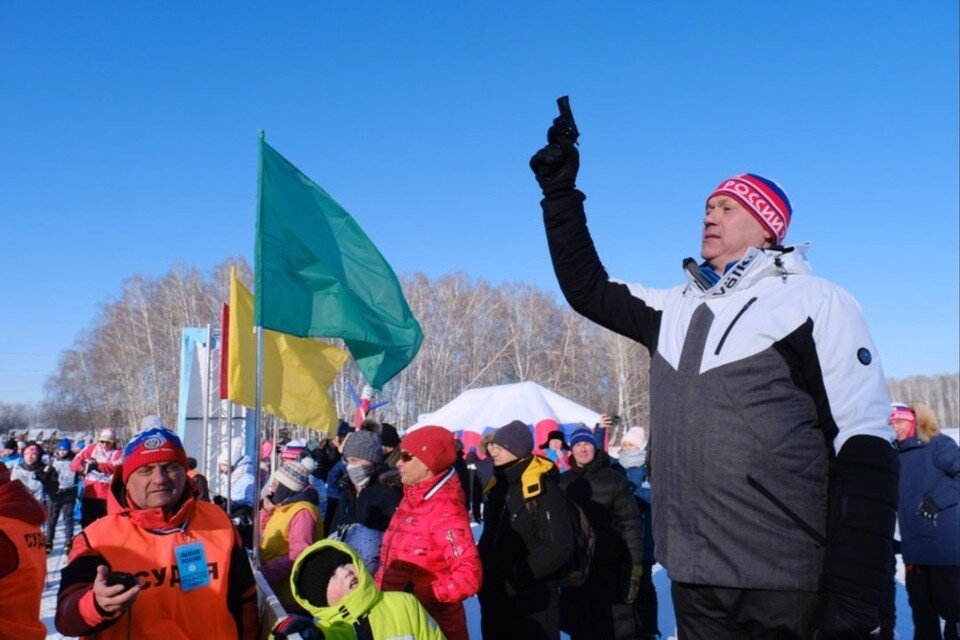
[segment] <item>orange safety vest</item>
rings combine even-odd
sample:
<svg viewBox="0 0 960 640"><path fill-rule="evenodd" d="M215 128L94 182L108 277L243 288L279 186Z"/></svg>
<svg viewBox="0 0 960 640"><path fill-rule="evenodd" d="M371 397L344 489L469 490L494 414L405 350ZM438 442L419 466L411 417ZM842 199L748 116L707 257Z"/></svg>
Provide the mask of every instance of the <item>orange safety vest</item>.
<svg viewBox="0 0 960 640"><path fill-rule="evenodd" d="M84 532L92 549L103 557L113 570L132 573L141 579L142 590L131 608L111 627L89 638L104 640L135 638L143 640L189 640L197 638L238 639L236 622L228 608L227 599L231 554L235 541L235 532L227 515L215 505L198 501L186 529L164 534L152 533L134 524L124 513L107 515L89 526ZM211 578L210 585L186 592L181 590L174 549L180 545L203 542Z"/></svg>
<svg viewBox="0 0 960 640"><path fill-rule="evenodd" d="M21 640L43 640L47 634L47 629L40 619L40 607L46 572L45 537L39 525L32 525L14 518L0 516L0 529L16 546L19 564L15 571L0 580L0 601L4 613L0 622L0 639Z"/></svg>

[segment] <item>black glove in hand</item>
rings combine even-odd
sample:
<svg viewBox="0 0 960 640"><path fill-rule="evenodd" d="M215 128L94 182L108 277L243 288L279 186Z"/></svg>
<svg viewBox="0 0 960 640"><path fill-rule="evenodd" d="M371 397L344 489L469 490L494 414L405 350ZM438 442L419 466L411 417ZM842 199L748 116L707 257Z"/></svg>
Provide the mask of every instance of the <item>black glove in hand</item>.
<svg viewBox="0 0 960 640"><path fill-rule="evenodd" d="M838 593L826 591L820 595L820 604L819 627L814 635L814 640L861 640L869 637L869 634L879 625L879 606L869 604Z"/></svg>
<svg viewBox="0 0 960 640"><path fill-rule="evenodd" d="M579 153L573 143L566 139L562 139L557 143L551 143L541 149L533 155L530 161L530 166L545 196L548 196L559 191L574 189L576 178L579 168Z"/></svg>
<svg viewBox="0 0 960 640"><path fill-rule="evenodd" d="M97 470L98 466L98 462L95 460L88 460L86 463L86 474Z"/></svg>
<svg viewBox="0 0 960 640"><path fill-rule="evenodd" d="M937 504L933 500L928 497L923 499L919 507L919 514L924 517L930 519L934 519L941 510Z"/></svg>
<svg viewBox="0 0 960 640"><path fill-rule="evenodd" d="M633 565L631 571L627 592L624 602L627 604L633 604L638 596L641 579L644 569L643 565Z"/></svg>

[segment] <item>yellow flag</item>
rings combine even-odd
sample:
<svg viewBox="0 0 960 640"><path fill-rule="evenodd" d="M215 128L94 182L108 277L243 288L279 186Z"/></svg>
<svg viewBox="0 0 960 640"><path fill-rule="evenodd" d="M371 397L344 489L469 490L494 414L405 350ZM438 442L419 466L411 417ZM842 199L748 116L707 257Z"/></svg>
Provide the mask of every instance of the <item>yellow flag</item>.
<svg viewBox="0 0 960 640"><path fill-rule="evenodd" d="M337 412L327 391L349 355L345 350L308 338L300 338L264 329L263 348L263 410L290 423L334 433L338 424ZM256 390L256 339L253 329L253 296L238 279L234 268L231 273L230 305L228 335L228 381L227 398L248 407L254 407Z"/></svg>

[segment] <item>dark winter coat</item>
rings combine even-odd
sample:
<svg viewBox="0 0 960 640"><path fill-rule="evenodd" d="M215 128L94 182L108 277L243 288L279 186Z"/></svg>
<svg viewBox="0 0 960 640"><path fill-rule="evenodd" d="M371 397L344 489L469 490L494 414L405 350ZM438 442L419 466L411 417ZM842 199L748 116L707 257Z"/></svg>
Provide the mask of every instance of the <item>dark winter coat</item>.
<svg viewBox="0 0 960 640"><path fill-rule="evenodd" d="M859 434L889 441L889 397L879 359L856 300L840 287L813 275L803 245L774 249L751 248L712 288L695 279L669 289L656 289L611 279L601 263L586 225L583 194L573 189L559 189L541 201L553 265L564 296L575 311L606 328L644 344L649 352L652 487L657 499L652 508L658 559L674 581L745 589L818 590L823 572L831 453ZM881 495L865 508L885 529L894 486L887 488L882 479L895 472L890 454L867 473ZM872 539L869 568L881 572L886 563L885 531ZM831 530L832 544L842 544L843 529L839 524Z"/></svg>
<svg viewBox="0 0 960 640"><path fill-rule="evenodd" d="M358 494L348 475L344 473L341 478L340 487L342 495L338 503L329 533L356 522L375 531L386 531L403 495L399 472L380 463L363 490Z"/></svg>
<svg viewBox="0 0 960 640"><path fill-rule="evenodd" d="M949 437L938 433L935 422L926 423L924 414L918 411L918 430L916 436L895 443L900 463L900 499L898 513L904 563L918 565L960 565L960 470L960 447ZM932 519L920 514L920 504L926 499L932 501L939 510Z"/></svg>
<svg viewBox="0 0 960 640"><path fill-rule="evenodd" d="M40 458L31 466L23 462L10 470L12 479L21 481L35 498L42 503L55 495L59 487L58 474L53 464L44 465Z"/></svg>
<svg viewBox="0 0 960 640"><path fill-rule="evenodd" d="M478 479L484 491L487 485L493 477L494 473L494 467L492 458L488 456L482 459L478 459L476 466L476 471Z"/></svg>
<svg viewBox="0 0 960 640"><path fill-rule="evenodd" d="M613 638L632 639L638 631L634 613L634 605L625 602L630 583L630 573L633 566L643 564L642 524L637 503L631 485L624 475L611 468L608 454L598 450L593 460L585 466L580 466L571 455L571 470L560 475L560 484L569 498L583 509L597 537L593 561L584 587L564 589L562 597L562 628L574 638L594 639Z"/></svg>
<svg viewBox="0 0 960 640"><path fill-rule="evenodd" d="M646 465L642 465L628 468L623 467L618 463L613 463L612 468L624 474L633 487L633 492L636 499L643 528L643 565L651 566L655 563L654 550L654 540L652 530L652 514L651 510L652 492L647 481Z"/></svg>
<svg viewBox="0 0 960 640"><path fill-rule="evenodd" d="M470 477L467 463L462 452L458 452L455 460L453 466L458 479L461 486L464 498L464 503L467 509L471 507L469 499L470 493Z"/></svg>
<svg viewBox="0 0 960 640"><path fill-rule="evenodd" d="M310 455L318 465L313 472L314 476L321 479L325 482L328 480L328 476L331 470L341 458L341 454L335 445L332 439L326 439L321 445L310 452Z"/></svg>
<svg viewBox="0 0 960 640"><path fill-rule="evenodd" d="M51 497L52 503L61 503L66 504L75 501L78 496L78 488L77 481L79 474L70 469L72 462L75 457L75 453L71 451L65 457L61 458L52 455L50 464L57 470L58 487Z"/></svg>
<svg viewBox="0 0 960 640"><path fill-rule="evenodd" d="M557 481L557 472L552 462L539 456L530 456L495 469L493 486L489 488L484 529L478 544L483 570L483 582L479 595L481 609L483 638L490 640L521 638L532 640L559 638L559 574L571 557L574 544L572 522L566 501Z"/></svg>

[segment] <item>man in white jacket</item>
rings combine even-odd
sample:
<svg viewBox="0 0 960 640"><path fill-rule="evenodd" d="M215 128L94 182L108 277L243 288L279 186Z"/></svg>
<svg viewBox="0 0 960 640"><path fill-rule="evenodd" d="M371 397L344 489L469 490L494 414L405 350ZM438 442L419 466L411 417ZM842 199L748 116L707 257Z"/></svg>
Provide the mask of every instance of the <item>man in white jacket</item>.
<svg viewBox="0 0 960 640"><path fill-rule="evenodd" d="M601 263L586 225L583 194L574 187L580 159L568 126L559 118L548 133L548 143L530 161L543 193L542 208L552 260L562 291L575 310L605 327L641 342L650 352L651 474L656 559L669 570L680 637L695 639L774 638L862 638L877 626L879 600L889 561L897 499L898 467L886 419L888 398L879 359L856 301L840 287L812 275L803 246L782 246L793 212L786 194L775 182L751 173L724 180L707 198L700 233L702 263L683 261L689 282L668 290L612 281Z"/></svg>

